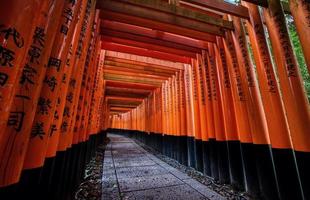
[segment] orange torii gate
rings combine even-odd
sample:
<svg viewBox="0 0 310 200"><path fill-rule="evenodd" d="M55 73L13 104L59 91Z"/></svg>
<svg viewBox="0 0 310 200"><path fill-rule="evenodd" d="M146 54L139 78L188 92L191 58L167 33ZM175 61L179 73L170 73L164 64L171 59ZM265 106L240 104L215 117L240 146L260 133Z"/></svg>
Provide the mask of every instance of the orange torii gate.
<svg viewBox="0 0 310 200"><path fill-rule="evenodd" d="M54 199L66 199L81 181L85 167L98 144L102 143L107 131L117 132L136 138L185 165L190 166L222 183L229 184L258 198L269 199L310 199L310 142L309 138L310 124L310 108L297 61L289 35L284 12L292 14L309 73L310 66L309 27L310 3L306 0L290 0L286 3L279 0L241 0L238 5L219 0L63 0L29 1L13 0L9 2L0 0L0 196L5 195Z"/></svg>

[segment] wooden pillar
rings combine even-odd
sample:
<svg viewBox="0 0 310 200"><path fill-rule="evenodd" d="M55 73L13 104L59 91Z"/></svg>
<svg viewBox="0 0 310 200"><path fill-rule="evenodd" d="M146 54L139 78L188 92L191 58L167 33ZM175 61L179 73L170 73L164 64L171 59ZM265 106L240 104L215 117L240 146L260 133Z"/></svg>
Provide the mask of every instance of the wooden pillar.
<svg viewBox="0 0 310 200"><path fill-rule="evenodd" d="M0 142L0 158L1 156L0 179L6 184L10 184L18 182L21 172L30 135L30 131L35 112L38 99L41 89L43 80L46 70L44 66L47 63L55 37L64 2L60 0L56 1L47 1L42 5L42 9L35 25L35 29L31 41L31 47L29 48L27 58L22 71L21 76L16 83L16 91L10 111L9 117L7 121L7 126L1 128L0 135L4 137Z"/></svg>
<svg viewBox="0 0 310 200"><path fill-rule="evenodd" d="M60 125L62 121L65 110L65 115L69 114L70 111L65 107L64 103L67 98L71 98L67 91L70 83L71 77L72 72L75 67L76 56L76 52L78 45L82 27L82 22L83 22L86 9L86 5L87 1L83 1L80 8L78 20L77 24L75 28L71 42L70 47L67 58L66 66L64 68L62 75L60 84L60 88L58 96L58 101L56 105L56 109L54 115L53 121L50 127L50 130L48 144L48 148L46 154L46 158L51 158L55 156L57 151L57 147L59 142L60 132Z"/></svg>
<svg viewBox="0 0 310 200"><path fill-rule="evenodd" d="M18 84L19 78L26 63L30 46L33 41L33 36L39 14L43 5L40 0L17 0L7 1L1 0L0 17L0 143L10 114L10 110Z"/></svg>
<svg viewBox="0 0 310 200"><path fill-rule="evenodd" d="M54 117L54 113L58 97L58 93L60 86L62 72L65 66L68 53L77 19L77 14L80 8L81 1L76 2L68 1L65 4L61 18L61 22L58 27L58 33L56 36L47 65L46 75L43 81L43 84L38 102L36 113L32 126L30 139L23 168L26 169L33 169L43 166L49 137L50 126Z"/></svg>
<svg viewBox="0 0 310 200"><path fill-rule="evenodd" d="M309 170L307 170L310 166L310 141L308 137L308 133L310 129L310 109L306 94L302 84L302 81L298 66L289 37L284 14L280 2L276 0L270 0L268 9L263 9L263 12L271 43L274 54L275 62L277 66L281 92L282 90L282 97L290 131L290 133L295 153L301 185L304 191L300 191L298 183L291 186L289 192L287 189L283 188L286 197L295 195L295 197L302 198L302 192L305 198L310 198L310 193L308 189L310 185L310 180L305 177L309 177ZM288 164L285 159L281 161L283 166ZM284 155L289 153L285 151L283 151Z"/></svg>

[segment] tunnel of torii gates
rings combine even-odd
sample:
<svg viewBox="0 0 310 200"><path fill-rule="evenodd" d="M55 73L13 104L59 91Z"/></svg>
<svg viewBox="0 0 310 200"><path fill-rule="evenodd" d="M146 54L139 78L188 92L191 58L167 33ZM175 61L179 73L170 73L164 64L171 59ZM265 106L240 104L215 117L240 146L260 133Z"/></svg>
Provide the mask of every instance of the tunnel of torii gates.
<svg viewBox="0 0 310 200"><path fill-rule="evenodd" d="M249 0L234 4L218 0L147 0L0 0L0 195L0 199L11 199L17 195L34 197L42 195L40 199L67 199L81 181L86 165L94 155L94 149L103 142L107 132L115 132L136 138L185 165L192 167L222 183L230 184L240 190L264 199L310 199L310 115L309 104L286 24L285 14L292 15L307 65L310 72L310 3L304 0L291 0L284 2L277 0Z"/></svg>

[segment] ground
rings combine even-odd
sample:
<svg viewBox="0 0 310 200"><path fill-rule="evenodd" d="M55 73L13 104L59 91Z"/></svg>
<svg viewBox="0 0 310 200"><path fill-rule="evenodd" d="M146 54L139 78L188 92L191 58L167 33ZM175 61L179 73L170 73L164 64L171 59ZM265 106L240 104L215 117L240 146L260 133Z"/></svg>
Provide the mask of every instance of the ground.
<svg viewBox="0 0 310 200"><path fill-rule="evenodd" d="M110 134L109 137L111 141L106 148L104 158L102 184L102 200L112 199L115 200L121 199L125 200L144 199L159 199L176 200L180 199L185 200L207 199L214 200L227 199L189 176L185 173L161 160L144 149L134 141L128 138L122 136Z"/></svg>

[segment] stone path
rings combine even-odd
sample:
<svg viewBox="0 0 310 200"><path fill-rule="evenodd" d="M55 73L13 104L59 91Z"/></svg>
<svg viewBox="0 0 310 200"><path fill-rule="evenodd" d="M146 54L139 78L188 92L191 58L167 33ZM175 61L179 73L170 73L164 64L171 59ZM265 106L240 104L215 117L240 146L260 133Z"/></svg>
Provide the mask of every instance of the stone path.
<svg viewBox="0 0 310 200"><path fill-rule="evenodd" d="M119 135L109 134L108 136L111 141L107 146L104 157L103 174L103 183L102 200L141 200L145 199L150 200L198 200L203 199L218 200L222 200L226 199L206 186L193 179L184 173L164 162L146 151L132 140L128 138Z"/></svg>

